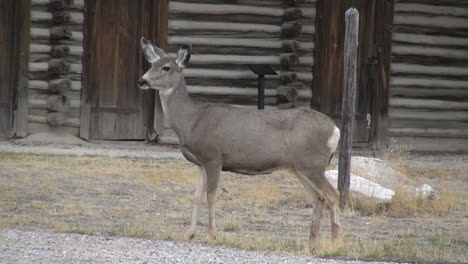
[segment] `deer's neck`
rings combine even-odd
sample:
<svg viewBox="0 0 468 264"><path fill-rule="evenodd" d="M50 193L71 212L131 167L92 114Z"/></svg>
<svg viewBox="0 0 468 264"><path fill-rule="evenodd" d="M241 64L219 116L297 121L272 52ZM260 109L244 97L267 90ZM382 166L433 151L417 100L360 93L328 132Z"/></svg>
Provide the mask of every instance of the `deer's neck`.
<svg viewBox="0 0 468 264"><path fill-rule="evenodd" d="M160 94L163 111L166 119L171 128L173 128L178 135L181 141L187 129L191 127L191 121L195 118L193 118L197 111L197 103L191 99L187 91L186 85L183 75L181 78L177 86L166 90L160 90L159 94Z"/></svg>

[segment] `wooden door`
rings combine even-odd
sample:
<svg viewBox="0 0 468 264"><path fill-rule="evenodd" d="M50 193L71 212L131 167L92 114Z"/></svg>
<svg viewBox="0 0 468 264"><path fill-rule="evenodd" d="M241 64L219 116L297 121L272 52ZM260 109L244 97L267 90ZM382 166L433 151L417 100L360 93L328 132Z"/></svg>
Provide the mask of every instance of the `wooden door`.
<svg viewBox="0 0 468 264"><path fill-rule="evenodd" d="M315 51L314 77L312 90L313 92L312 107L328 114L336 119L340 119L343 91L343 72L345 28L345 11L353 6L358 9L360 15L359 28L359 41L357 69L357 85L356 118L353 135L353 142L361 142L376 141L379 133L379 127L382 117L386 114L387 108L391 46L391 30L393 18L393 0L332 0L318 0L317 5ZM372 122L369 130L367 116L369 112Z"/></svg>
<svg viewBox="0 0 468 264"><path fill-rule="evenodd" d="M13 126L13 115L15 104L15 87L17 70L18 56L17 48L16 48L18 36L16 29L15 4L16 0L2 0L0 3L0 79L0 137L8 137L11 135Z"/></svg>
<svg viewBox="0 0 468 264"><path fill-rule="evenodd" d="M167 1L149 0L90 0L86 2L85 69L83 99L84 100L81 118L82 122L80 134L83 138L113 140L145 140L148 132L152 129L152 123L154 104L154 91L143 91L138 88L137 81L144 72L144 60L139 43L140 38L144 36L158 43L161 42L161 18L167 10Z"/></svg>

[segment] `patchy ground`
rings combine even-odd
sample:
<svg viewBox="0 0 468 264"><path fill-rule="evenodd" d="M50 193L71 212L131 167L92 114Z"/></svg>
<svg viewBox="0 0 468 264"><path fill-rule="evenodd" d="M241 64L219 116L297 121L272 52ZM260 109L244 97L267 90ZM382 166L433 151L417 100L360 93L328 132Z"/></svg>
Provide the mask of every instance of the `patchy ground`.
<svg viewBox="0 0 468 264"><path fill-rule="evenodd" d="M180 240L190 221L197 169L190 163L177 159L146 158L142 155L132 158L58 156L4 153L0 157L0 228L36 229L87 234L100 234L171 240ZM356 207L346 210L341 218L343 233L343 242L338 245L327 244L330 233L328 214L324 221L322 235L323 245L311 254L322 256L341 256L373 258L448 261L467 262L468 230L467 213L468 172L466 156L446 156L448 162L433 159L440 165L433 168L426 162L417 156L413 168L410 157L396 166L419 175L416 179L431 184L439 193L447 189L451 195L447 210L442 210L423 212L394 214L390 212L376 213L362 213ZM223 172L220 188L217 212L219 233L215 241L204 240L207 223L206 207L202 209L199 230L195 243L223 245L251 250L260 250L306 254L310 254L305 248L312 210L303 190L292 174L285 172L277 172L272 175L246 176ZM450 167L441 167L440 164L456 164Z"/></svg>

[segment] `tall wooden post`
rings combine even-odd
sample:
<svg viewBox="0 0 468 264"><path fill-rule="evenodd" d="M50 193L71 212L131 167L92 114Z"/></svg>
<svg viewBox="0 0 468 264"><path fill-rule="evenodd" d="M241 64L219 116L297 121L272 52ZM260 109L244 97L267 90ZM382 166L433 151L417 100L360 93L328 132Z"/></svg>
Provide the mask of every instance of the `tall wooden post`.
<svg viewBox="0 0 468 264"><path fill-rule="evenodd" d="M356 73L358 40L359 20L359 12L354 7L347 10L345 15L346 29L344 52L345 56L344 61L344 94L342 104L341 133L341 142L339 154L338 175L338 189L340 193L340 208L344 208L349 196L349 192L351 163L352 141L353 124L355 112L356 86Z"/></svg>

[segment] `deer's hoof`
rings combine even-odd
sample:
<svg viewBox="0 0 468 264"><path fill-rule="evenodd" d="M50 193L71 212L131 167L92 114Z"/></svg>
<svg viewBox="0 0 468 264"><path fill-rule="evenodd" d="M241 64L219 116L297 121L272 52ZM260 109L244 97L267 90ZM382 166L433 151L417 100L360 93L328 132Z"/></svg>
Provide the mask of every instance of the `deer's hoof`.
<svg viewBox="0 0 468 264"><path fill-rule="evenodd" d="M194 233L188 232L190 233L186 233L184 237L186 241L192 241L190 240L194 239L195 236Z"/></svg>
<svg viewBox="0 0 468 264"><path fill-rule="evenodd" d="M332 240L334 241L338 241L340 236L340 226L337 224L332 224Z"/></svg>

